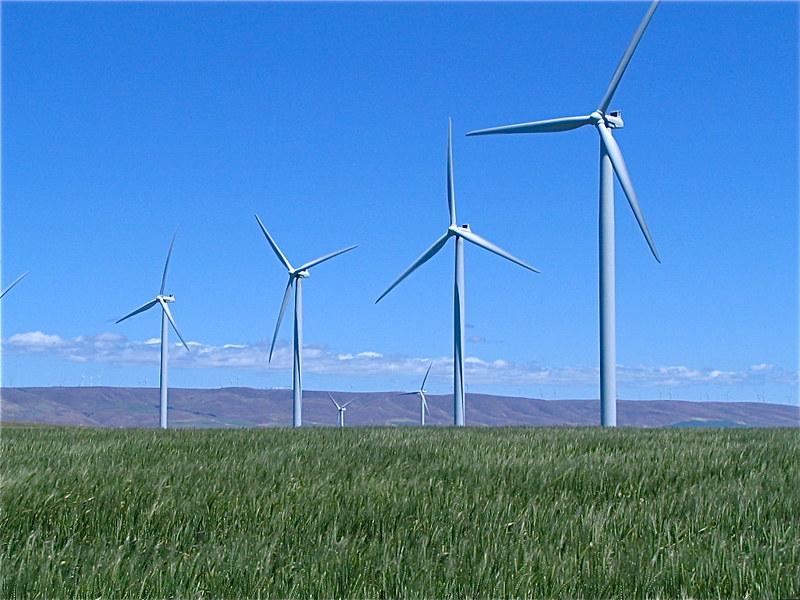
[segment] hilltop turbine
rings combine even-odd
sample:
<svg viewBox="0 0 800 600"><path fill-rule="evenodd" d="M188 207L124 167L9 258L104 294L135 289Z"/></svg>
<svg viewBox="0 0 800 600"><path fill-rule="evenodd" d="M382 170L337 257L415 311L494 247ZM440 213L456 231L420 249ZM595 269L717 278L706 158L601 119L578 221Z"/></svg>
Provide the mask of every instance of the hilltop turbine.
<svg viewBox="0 0 800 600"><path fill-rule="evenodd" d="M115 322L119 323L135 315L150 309L157 304L161 305L162 313L161 343L160 384L160 427L166 429L167 425L168 387L167 379L168 359L168 329L167 320L173 328L188 352L189 348L176 325L168 305L176 300L173 295L164 295L165 286L170 259L177 233L176 230L171 242L165 264L159 293L154 299Z"/></svg>
<svg viewBox="0 0 800 600"><path fill-rule="evenodd" d="M425 427L425 416L426 410L430 415L425 395L425 384L433 363L431 362L426 372L419 389L417 391L398 394L403 396L408 395L419 395L421 400L420 409L420 425Z"/></svg>
<svg viewBox="0 0 800 600"><path fill-rule="evenodd" d="M26 276L29 272L27 271L21 275L4 289L0 294L0 298L1 298L6 295L7 292L9 291Z"/></svg>
<svg viewBox="0 0 800 600"><path fill-rule="evenodd" d="M452 157L452 122L448 129L447 177L447 191L450 219L450 224L444 235L440 238L390 285L376 301L377 303L405 278L435 255L451 237L455 237L455 273L454 296L454 425L463 426L465 409L464 394L464 349L465 327L464 266L463 249L465 240L507 259L525 268L538 273L538 270L513 256L504 250L472 232L469 225L457 226Z"/></svg>
<svg viewBox="0 0 800 600"><path fill-rule="evenodd" d="M656 260L661 261L644 219L622 154L612 134L612 130L623 128L623 123L620 111L606 111L635 50L659 2L654 0L648 10L620 62L613 76L609 86L597 109L589 115L554 119L480 130L471 132L466 135L554 132L568 131L586 125L595 125L600 137L599 228L599 301L600 323L600 382L601 426L616 426L616 371L615 277L614 173L618 179L640 228Z"/></svg>
<svg viewBox="0 0 800 600"><path fill-rule="evenodd" d="M308 269L338 255L353 249L358 246L352 246L321 257L307 263L298 268L293 268L270 235L259 217L254 215L268 242L283 265L287 268L289 277L275 328L269 355L269 361L271 361L276 340L292 289L296 285L294 297L295 301L294 310L294 338L293 381L293 427L302 427L302 377L301 360L302 338L302 279L309 277Z"/></svg>
<svg viewBox="0 0 800 600"><path fill-rule="evenodd" d="M356 401L357 398L351 400L340 406L337 401L333 397L331 394L327 394L336 407L338 411L338 426L343 429L344 425L344 417L347 406Z"/></svg>

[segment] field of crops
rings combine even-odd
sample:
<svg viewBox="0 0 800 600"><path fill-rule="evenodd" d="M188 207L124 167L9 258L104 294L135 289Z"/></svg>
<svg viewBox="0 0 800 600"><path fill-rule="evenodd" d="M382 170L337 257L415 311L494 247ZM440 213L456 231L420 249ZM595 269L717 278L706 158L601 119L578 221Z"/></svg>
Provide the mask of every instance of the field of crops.
<svg viewBox="0 0 800 600"><path fill-rule="evenodd" d="M389 428L218 430L122 430L52 427L2 430L2 513L0 517L3 598L783 598L800 597L800 439L796 429L665 430L574 428Z"/></svg>

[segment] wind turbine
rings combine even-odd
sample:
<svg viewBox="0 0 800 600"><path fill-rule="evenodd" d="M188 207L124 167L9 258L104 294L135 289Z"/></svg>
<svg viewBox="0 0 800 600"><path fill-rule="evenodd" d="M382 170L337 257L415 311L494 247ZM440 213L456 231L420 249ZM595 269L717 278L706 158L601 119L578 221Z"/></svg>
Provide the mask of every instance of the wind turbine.
<svg viewBox="0 0 800 600"><path fill-rule="evenodd" d="M175 301L174 295L165 295L164 293L169 263L177 233L177 229L169 247L161 282L161 286L158 295L152 300L115 322L119 323L135 315L148 310L157 304L161 306L162 311L161 342L160 383L160 427L166 429L167 425L168 385L167 379L168 363L168 322L173 328L188 352L189 348L178 329L170 310L168 304Z"/></svg>
<svg viewBox="0 0 800 600"><path fill-rule="evenodd" d="M309 277L309 269L327 260L357 247L356 245L340 250L308 262L298 268L293 268L276 243L270 235L259 217L254 215L268 242L283 265L287 268L289 277L275 328L269 355L269 361L271 361L276 340L292 289L296 285L294 299L294 339L293 382L293 427L302 427L302 375L301 360L302 338L302 279Z"/></svg>
<svg viewBox="0 0 800 600"><path fill-rule="evenodd" d="M1 298L6 295L7 292L9 291L27 275L28 275L29 271L27 271L21 275L3 290L0 294L0 298Z"/></svg>
<svg viewBox="0 0 800 600"><path fill-rule="evenodd" d="M357 397L351 400L342 405L337 402L329 392L328 396L334 404L338 410L338 424L340 428L344 428L344 418L346 407L357 400Z"/></svg>
<svg viewBox="0 0 800 600"><path fill-rule="evenodd" d="M433 363L431 362L426 372L419 389L417 391L398 394L403 396L408 395L419 395L421 400L420 411L420 425L425 427L425 414L426 410L430 415L425 395L425 384Z"/></svg>
<svg viewBox="0 0 800 600"><path fill-rule="evenodd" d="M660 1L654 0L648 10L615 71L609 86L597 109L589 115L553 119L473 131L466 135L556 132L566 131L592 124L598 131L600 138L599 227L599 296L600 328L600 384L601 426L616 426L616 371L615 279L614 173L618 179L639 226L655 259L661 261L642 214L623 155L613 136L612 131L624 127L620 111L607 111L613 96L640 40Z"/></svg>
<svg viewBox="0 0 800 600"><path fill-rule="evenodd" d="M448 131L447 176L447 191L450 219L450 224L446 232L388 287L375 302L378 302L411 273L441 250L451 237L455 238L454 326L454 425L464 426L465 399L464 392L464 354L465 320L464 259L464 240L490 251L538 274L538 270L474 233L468 224L457 226L452 157L452 125L450 121Z"/></svg>

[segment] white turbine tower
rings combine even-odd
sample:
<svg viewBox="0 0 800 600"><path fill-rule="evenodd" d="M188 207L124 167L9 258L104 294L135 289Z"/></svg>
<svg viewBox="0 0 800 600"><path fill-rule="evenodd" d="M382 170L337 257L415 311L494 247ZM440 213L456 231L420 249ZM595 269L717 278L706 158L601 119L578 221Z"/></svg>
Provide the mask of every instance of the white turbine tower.
<svg viewBox="0 0 800 600"><path fill-rule="evenodd" d="M465 303L463 243L466 240L513 262L525 268L538 273L537 269L518 259L499 247L472 232L469 225L457 226L452 157L452 122L448 129L447 176L447 191L450 219L450 224L444 235L440 238L391 284L376 301L377 303L405 278L435 255L452 236L455 240L454 326L454 425L464 426L465 399L464 392L464 350L465 328Z"/></svg>
<svg viewBox="0 0 800 600"><path fill-rule="evenodd" d="M309 277L309 269L327 260L357 247L356 245L346 248L313 260L295 269L291 265L268 232L258 215L255 215L257 221L268 242L283 265L287 268L289 277L275 328L269 355L269 361L271 361L276 340L292 289L295 286L294 325L293 380L293 427L302 427L302 369L301 360L302 338L302 279Z"/></svg>
<svg viewBox="0 0 800 600"><path fill-rule="evenodd" d="M177 232L176 230L171 242L166 260L159 292L154 299L116 321L117 324L158 304L162 307L161 345L160 382L160 427L166 429L167 425L168 385L167 377L168 363L168 322L173 328L188 352L189 348L178 329L168 305L176 300L173 295L164 295L166 281L169 263Z"/></svg>
<svg viewBox="0 0 800 600"><path fill-rule="evenodd" d="M614 173L616 175L642 232L656 260L661 261L644 219L622 154L612 134L612 130L623 128L623 123L620 111L607 111L613 96L640 40L660 0L654 0L641 23L615 71L609 86L597 109L589 115L553 119L474 131L466 135L476 135L551 132L567 131L586 125L595 125L600 137L599 231L600 381L601 426L616 426L616 371L615 279Z"/></svg>
<svg viewBox="0 0 800 600"><path fill-rule="evenodd" d="M342 405L341 405L335 400L331 394L327 394L336 407L338 411L338 426L343 429L344 425L344 419L345 413L347 406L351 404L357 400L357 398L351 400Z"/></svg>
<svg viewBox="0 0 800 600"><path fill-rule="evenodd" d="M24 278L29 272L27 271L21 275L5 288L0 294L0 298L1 298Z"/></svg>
<svg viewBox="0 0 800 600"><path fill-rule="evenodd" d="M424 389L426 381L433 363L431 362L426 372L419 389L417 391L398 394L403 396L410 395L419 395L421 401L420 408L420 425L425 427L425 413L430 414L425 395L426 390Z"/></svg>

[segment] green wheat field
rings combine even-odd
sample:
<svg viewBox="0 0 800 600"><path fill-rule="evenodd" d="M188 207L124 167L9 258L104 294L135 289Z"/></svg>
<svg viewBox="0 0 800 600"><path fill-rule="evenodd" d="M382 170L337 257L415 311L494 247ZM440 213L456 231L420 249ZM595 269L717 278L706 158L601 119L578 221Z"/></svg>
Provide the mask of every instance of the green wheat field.
<svg viewBox="0 0 800 600"><path fill-rule="evenodd" d="M2 512L0 516L2 598L777 598L800 598L800 437L796 429L403 428L184 430L121 430L66 427L5 427L2 431Z"/></svg>

